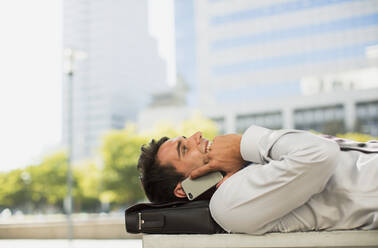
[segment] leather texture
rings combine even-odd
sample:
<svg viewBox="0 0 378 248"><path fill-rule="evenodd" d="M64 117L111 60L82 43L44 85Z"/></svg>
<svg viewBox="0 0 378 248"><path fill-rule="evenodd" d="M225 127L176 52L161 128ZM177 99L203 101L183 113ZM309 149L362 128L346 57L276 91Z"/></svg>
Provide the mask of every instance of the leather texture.
<svg viewBox="0 0 378 248"><path fill-rule="evenodd" d="M147 203L143 203L132 206L125 211L125 218L126 232L131 233L167 234L206 234L223 233L224 231L213 219L210 213L208 200L202 200L200 201L193 201L189 202L183 201L159 204Z"/></svg>

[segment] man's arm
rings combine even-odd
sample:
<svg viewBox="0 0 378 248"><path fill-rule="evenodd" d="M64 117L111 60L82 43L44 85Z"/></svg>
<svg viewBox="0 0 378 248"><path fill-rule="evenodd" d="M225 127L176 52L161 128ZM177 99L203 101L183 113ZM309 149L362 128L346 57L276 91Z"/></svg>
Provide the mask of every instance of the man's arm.
<svg viewBox="0 0 378 248"><path fill-rule="evenodd" d="M240 149L243 159L259 164L249 166L237 172L221 185L212 198L210 205L211 212L215 220L226 230L232 232L239 232L255 234L261 233L261 228L267 224L282 217L296 208L302 205L314 195L322 191L333 172L338 162L339 148L335 142L319 137L307 132L292 130L284 130L274 131L260 127L252 126L243 135Z"/></svg>

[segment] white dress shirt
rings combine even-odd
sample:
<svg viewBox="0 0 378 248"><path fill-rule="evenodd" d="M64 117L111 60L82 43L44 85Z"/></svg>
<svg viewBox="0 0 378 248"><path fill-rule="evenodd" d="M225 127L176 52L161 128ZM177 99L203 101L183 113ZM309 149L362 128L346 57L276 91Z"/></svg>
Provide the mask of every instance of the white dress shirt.
<svg viewBox="0 0 378 248"><path fill-rule="evenodd" d="M229 232L256 234L262 234L268 232L283 232L321 230L363 229L378 229L378 153L369 154L356 151L341 151L336 142L307 132L295 130L283 130L275 131L252 125L242 136L240 148L243 159L253 163L234 174L220 186L213 196L210 202L210 210L215 221L224 229Z"/></svg>

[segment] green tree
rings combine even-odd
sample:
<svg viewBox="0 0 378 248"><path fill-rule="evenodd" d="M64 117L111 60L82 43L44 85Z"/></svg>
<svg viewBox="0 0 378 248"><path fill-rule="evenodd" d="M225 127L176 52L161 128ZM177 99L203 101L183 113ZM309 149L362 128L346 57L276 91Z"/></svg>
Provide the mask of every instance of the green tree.
<svg viewBox="0 0 378 248"><path fill-rule="evenodd" d="M204 137L211 140L217 135L218 135L219 131L216 124L211 120L202 117L200 113L194 113L192 117L189 119L182 121L179 125L175 125L171 122L165 121L160 121L150 130L145 131L140 134L145 137L158 139L162 137L162 136L166 136L171 138L179 136L184 136L188 137L198 131L201 131Z"/></svg>
<svg viewBox="0 0 378 248"><path fill-rule="evenodd" d="M19 206L24 206L26 202L31 201L31 195L27 188L27 184L22 178L23 169L17 169L9 172L3 173L0 174L0 206L4 208L11 208Z"/></svg>
<svg viewBox="0 0 378 248"><path fill-rule="evenodd" d="M45 157L40 164L29 166L24 169L17 169L0 175L0 204L2 207L17 208L22 209L27 212L34 210L42 211L46 211L48 207L52 207L58 210L62 210L62 206L63 200L66 194L66 184L67 160L66 156L62 151Z"/></svg>
<svg viewBox="0 0 378 248"><path fill-rule="evenodd" d="M30 181L31 179L30 187L31 197L34 208L39 209L43 209L47 206L53 206L61 211L63 208L63 201L67 193L67 155L63 152L58 152L45 157L42 162L38 165L26 167L25 171L30 174Z"/></svg>
<svg viewBox="0 0 378 248"><path fill-rule="evenodd" d="M134 125L129 125L123 130L115 130L110 132L104 137L102 149L102 155L104 163L104 167L102 173L103 191L100 196L103 203L110 203L116 206L120 206L126 204L130 204L138 201L143 198L143 193L139 184L138 172L136 166L141 145L147 142L147 138L137 134L136 129Z"/></svg>
<svg viewBox="0 0 378 248"><path fill-rule="evenodd" d="M73 169L74 179L76 187L74 189L74 197L75 211L95 212L99 210L101 206L100 198L101 188L101 171L98 165L93 161L89 160L83 162L79 164L74 165Z"/></svg>
<svg viewBox="0 0 378 248"><path fill-rule="evenodd" d="M366 142L370 140L378 140L378 137L374 137L369 135L358 133L347 133L345 134L338 134L335 136L342 138L348 139L360 142Z"/></svg>

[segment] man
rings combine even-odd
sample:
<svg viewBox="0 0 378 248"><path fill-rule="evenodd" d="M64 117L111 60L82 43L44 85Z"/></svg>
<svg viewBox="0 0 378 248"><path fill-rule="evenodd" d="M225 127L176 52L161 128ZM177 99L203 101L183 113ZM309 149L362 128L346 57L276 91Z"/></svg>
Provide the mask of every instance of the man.
<svg viewBox="0 0 378 248"><path fill-rule="evenodd" d="M361 152L356 150L341 151L337 142L307 132L295 130L281 130L275 131L252 125L242 136L234 134L216 137L212 144L198 132L189 138L181 137L173 139L163 138L157 142L152 141L149 147L143 147L138 166L142 174L142 184L149 199L154 202L182 199L186 197L180 182L187 177L195 178L211 171L224 171L225 178L217 185L217 189L211 198L210 205L211 214L217 223L227 231L254 234L262 234L268 232L282 232L320 230L362 229L366 230L378 228L378 154ZM247 161L250 165L244 166Z"/></svg>

